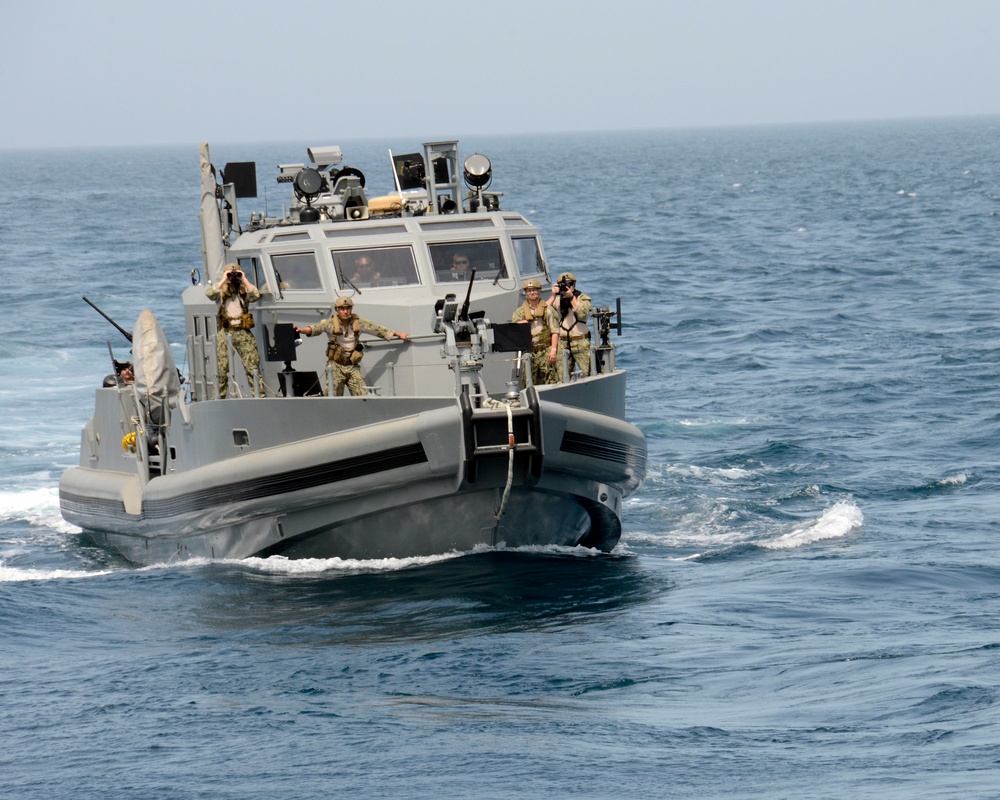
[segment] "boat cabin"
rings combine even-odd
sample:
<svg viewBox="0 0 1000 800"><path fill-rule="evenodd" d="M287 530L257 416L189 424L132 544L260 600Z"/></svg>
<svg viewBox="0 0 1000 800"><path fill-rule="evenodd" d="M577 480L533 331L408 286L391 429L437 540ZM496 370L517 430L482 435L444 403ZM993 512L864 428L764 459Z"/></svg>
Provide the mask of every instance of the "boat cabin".
<svg viewBox="0 0 1000 800"><path fill-rule="evenodd" d="M279 164L277 182L292 185L292 204L280 218L253 212L245 229L240 224L237 199L256 195L256 167L251 163L227 164L222 173L220 227L229 247L213 264L206 250L206 276L197 275L184 296L193 398L215 398L215 304L205 296L205 285L218 279L228 261L237 263L263 296L251 306L260 353L262 376L270 395L290 391L280 373L302 370L322 376L325 366L325 337L303 338L292 350L276 345L276 331L283 340L290 326L305 326L331 316L335 298L350 295L358 315L410 335L410 345L372 341L365 357L366 378L380 396L455 394L447 363L439 354L443 338L439 318L449 296L460 304L468 298L470 311L494 323L506 323L523 299L520 288L524 278L535 277L547 287L552 284L538 230L519 213L500 211L500 194L488 189L493 176L489 159L481 153L468 157L459 173L457 141L425 143L424 152L393 157L395 194L369 198L364 174L352 167L342 167L339 147L308 148L311 164ZM486 367L491 385L501 392L510 378L512 356L506 355L501 364ZM468 188L463 192L458 180L461 173Z"/></svg>

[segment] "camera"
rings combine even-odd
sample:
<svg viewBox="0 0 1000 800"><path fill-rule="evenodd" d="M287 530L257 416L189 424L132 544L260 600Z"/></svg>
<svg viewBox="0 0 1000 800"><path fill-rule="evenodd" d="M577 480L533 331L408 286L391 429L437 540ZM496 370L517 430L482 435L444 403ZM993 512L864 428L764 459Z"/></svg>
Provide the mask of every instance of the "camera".
<svg viewBox="0 0 1000 800"><path fill-rule="evenodd" d="M570 284L562 282L558 282L556 285L558 290L560 294L572 288Z"/></svg>

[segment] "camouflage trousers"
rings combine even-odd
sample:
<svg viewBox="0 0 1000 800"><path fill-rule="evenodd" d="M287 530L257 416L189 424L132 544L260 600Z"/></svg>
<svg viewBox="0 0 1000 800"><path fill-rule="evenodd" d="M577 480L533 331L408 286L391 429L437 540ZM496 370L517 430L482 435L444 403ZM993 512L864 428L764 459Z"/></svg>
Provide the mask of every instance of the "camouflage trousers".
<svg viewBox="0 0 1000 800"><path fill-rule="evenodd" d="M548 363L549 346L547 342L540 348L533 349L531 356L531 364L532 380L534 385L554 384L560 382L559 364L562 363L557 360L556 364L552 365Z"/></svg>
<svg viewBox="0 0 1000 800"><path fill-rule="evenodd" d="M331 361L330 366L332 370L333 382L333 394L338 397L343 396L345 385L352 396L363 396L368 394L360 368L356 365L343 365Z"/></svg>
<svg viewBox="0 0 1000 800"><path fill-rule="evenodd" d="M589 377L591 373L591 354L590 339L585 337L574 339L567 342L565 337L560 337L557 359L557 369L561 373L564 356L567 346L569 351L568 374L573 374L575 364L578 367L584 377Z"/></svg>
<svg viewBox="0 0 1000 800"><path fill-rule="evenodd" d="M234 351L239 355L245 369L251 393L259 397L263 396L263 387L261 382L255 388L253 376L255 372L259 373L260 359L256 341L252 333L248 330L236 329L226 333L220 330L217 334L217 352L219 397L224 399L227 395L229 380L229 348L228 343L231 336Z"/></svg>

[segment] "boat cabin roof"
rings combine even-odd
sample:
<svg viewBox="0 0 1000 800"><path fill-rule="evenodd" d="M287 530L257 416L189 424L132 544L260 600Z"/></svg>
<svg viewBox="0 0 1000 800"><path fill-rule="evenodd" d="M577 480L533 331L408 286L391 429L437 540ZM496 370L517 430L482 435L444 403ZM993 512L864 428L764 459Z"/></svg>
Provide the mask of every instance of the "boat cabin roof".
<svg viewBox="0 0 1000 800"><path fill-rule="evenodd" d="M537 229L516 212L489 212L456 216L403 217L352 222L326 222L261 229L243 233L230 249L230 257L280 299L305 299L312 294L363 294L370 291L469 283L474 268L476 285L484 283L503 291L516 290L524 276L545 274L543 253ZM444 286L443 290L433 289L428 296L436 297L455 288ZM380 300L389 300L389 292L380 292Z"/></svg>

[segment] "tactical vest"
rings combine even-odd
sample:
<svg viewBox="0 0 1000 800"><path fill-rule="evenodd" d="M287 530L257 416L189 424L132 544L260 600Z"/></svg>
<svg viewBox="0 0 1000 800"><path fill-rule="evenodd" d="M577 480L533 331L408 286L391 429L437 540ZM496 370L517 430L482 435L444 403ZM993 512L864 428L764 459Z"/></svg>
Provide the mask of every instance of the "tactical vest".
<svg viewBox="0 0 1000 800"><path fill-rule="evenodd" d="M359 317L355 314L351 314L351 326L354 334L355 344L354 348L349 351L340 344L339 338L344 332L340 317L335 315L332 320L332 334L328 343L326 353L328 360L344 366L359 364L363 357L363 346L360 341L361 324Z"/></svg>
<svg viewBox="0 0 1000 800"><path fill-rule="evenodd" d="M533 343L536 348L543 346L548 347L552 332L549 327L546 317L546 313L549 308L549 306L543 302L539 302L534 309L526 300L521 308L523 318L530 321L530 327Z"/></svg>
<svg viewBox="0 0 1000 800"><path fill-rule="evenodd" d="M561 298L559 312L562 317L560 324L559 336L562 341L573 340L581 338L590 338L590 331L585 322L578 320L571 306L570 301ZM574 290L574 295L578 297L581 293Z"/></svg>
<svg viewBox="0 0 1000 800"><path fill-rule="evenodd" d="M231 328L249 330L253 328L255 323L252 314L249 313L249 299L246 291L241 286L238 295L242 311L238 326L233 325L226 313L226 303L230 296L226 292L228 286L222 290L220 303L217 312L217 329L223 331L227 331Z"/></svg>

